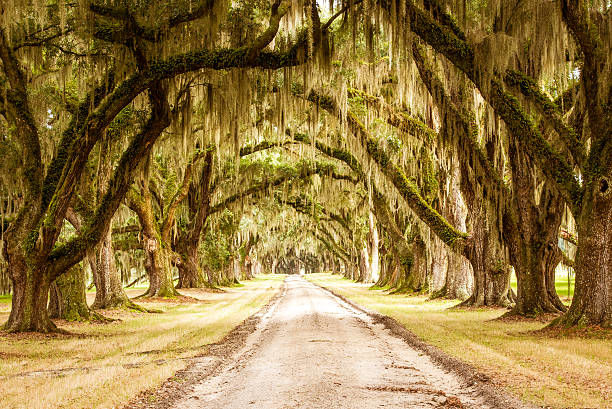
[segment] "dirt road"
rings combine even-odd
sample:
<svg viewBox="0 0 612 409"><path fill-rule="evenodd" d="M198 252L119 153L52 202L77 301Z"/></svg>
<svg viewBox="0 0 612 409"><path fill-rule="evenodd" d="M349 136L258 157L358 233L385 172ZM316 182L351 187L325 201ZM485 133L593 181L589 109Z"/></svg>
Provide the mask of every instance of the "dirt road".
<svg viewBox="0 0 612 409"><path fill-rule="evenodd" d="M184 409L205 408L264 408L268 409L289 408L491 408L476 387L467 387L461 379L436 366L429 357L412 348L367 315L326 291L296 276L287 278L282 294L262 318L256 329L228 362L201 382L194 385L171 407Z"/></svg>

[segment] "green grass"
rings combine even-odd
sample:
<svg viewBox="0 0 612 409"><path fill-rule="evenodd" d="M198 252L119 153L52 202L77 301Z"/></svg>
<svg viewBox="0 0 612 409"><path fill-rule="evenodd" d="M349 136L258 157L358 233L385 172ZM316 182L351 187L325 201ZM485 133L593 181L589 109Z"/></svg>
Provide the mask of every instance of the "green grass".
<svg viewBox="0 0 612 409"><path fill-rule="evenodd" d="M37 409L48 408L64 408L121 407L141 391L156 387L187 365L189 358L206 352L208 344L219 341L222 337L268 302L281 286L284 275L265 275L243 283L239 288L226 288L224 292L212 292L205 290L181 290L182 294L199 299L198 303L181 304L172 300L147 303L143 298L136 301L150 308L164 310L162 314L145 314L121 310L104 312L107 316L122 319L108 324L74 323L60 322L59 326L70 331L74 335L0 334L0 407ZM0 321L7 320L8 311L1 310ZM129 296L138 295L143 291L129 289Z"/></svg>
<svg viewBox="0 0 612 409"><path fill-rule="evenodd" d="M12 296L10 295L0 295L0 304L10 304L12 299Z"/></svg>
<svg viewBox="0 0 612 409"><path fill-rule="evenodd" d="M503 309L482 308L465 310L448 309L459 302L451 300L439 300L429 301L426 296L390 295L380 290L370 290L367 285L355 283L336 275L324 274L306 275L309 280L329 288L338 293L367 308L392 317L429 344L435 345L447 353L473 365L482 372L490 376L496 385L525 400L539 405L554 408L587 408L612 409L612 341L609 334L598 334L599 338L578 338L574 336L547 336L532 332L545 327L545 323L534 321L503 321L495 320L507 311Z"/></svg>

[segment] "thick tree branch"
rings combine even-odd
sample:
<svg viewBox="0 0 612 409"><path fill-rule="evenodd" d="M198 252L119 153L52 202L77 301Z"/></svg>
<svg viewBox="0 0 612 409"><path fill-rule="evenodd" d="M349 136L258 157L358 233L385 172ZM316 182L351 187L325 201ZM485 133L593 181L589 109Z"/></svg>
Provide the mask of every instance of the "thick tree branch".
<svg viewBox="0 0 612 409"><path fill-rule="evenodd" d="M148 156L155 142L170 122L170 109L167 99L167 92L165 84L159 83L151 88L149 97L152 107L151 117L140 133L134 137L129 146L122 156L112 178L108 188L98 207L92 220L87 223L82 234L57 248L50 254L49 259L51 266L51 275L53 279L62 274L83 258L87 249L97 244L109 228L110 221L124 198L133 180L133 175L143 159Z"/></svg>
<svg viewBox="0 0 612 409"><path fill-rule="evenodd" d="M402 131L418 138L427 145L431 145L436 140L437 136L434 130L429 127L417 118L402 112L398 112L383 100L359 90L348 88L348 94L349 98L358 98L364 101L370 106L374 107L383 117L388 124Z"/></svg>
<svg viewBox="0 0 612 409"><path fill-rule="evenodd" d="M278 186L288 181L295 179L304 179L316 174L323 175L327 174L335 178L346 180L348 176L344 175L340 175L330 170L329 166L317 163L301 171L296 175L288 174L277 178L273 180L268 180L254 185L239 193L232 195L211 207L209 214L212 214L221 211L229 206L245 197L264 191L270 188Z"/></svg>
<svg viewBox="0 0 612 409"><path fill-rule="evenodd" d="M508 198L511 193L498 172L491 163L477 141L477 125L473 116L465 112L454 103L448 94L442 82L435 72L422 47L415 43L413 47L413 58L422 80L442 114L443 122L446 128L442 134L447 138L453 136L458 138L457 146L460 160L464 164L473 163L477 168L476 173L483 176L482 181L493 192L499 193L495 195L488 195L489 198ZM452 135L448 133L452 130Z"/></svg>
<svg viewBox="0 0 612 409"><path fill-rule="evenodd" d="M171 230L174 224L176 211L180 203L187 197L194 170L194 168L198 161L207 155L209 150L212 151L214 147L209 147L205 150L199 151L195 153L189 162L186 167L181 185L171 200L164 213L165 216L161 228L161 234L162 242L169 243Z"/></svg>
<svg viewBox="0 0 612 409"><path fill-rule="evenodd" d="M422 10L411 0L407 0L406 5L410 29L424 41L448 59L468 77L477 87L485 99L505 122L514 138L520 141L529 154L537 161L541 169L548 179L555 183L565 199L575 209L580 206L583 190L575 176L572 169L562 156L554 152L549 144L542 136L533 122L526 116L517 100L503 89L501 82L493 73L479 72L472 46L457 36L449 29L439 24L427 13ZM389 2L394 0L380 0L383 6L389 6Z"/></svg>
<svg viewBox="0 0 612 409"><path fill-rule="evenodd" d="M586 155L584 147L574 130L564 122L561 111L557 105L541 91L533 79L518 71L512 70L507 70L503 81L509 86L520 91L533 105L543 117L547 124L555 130L571 154L576 164L582 169L586 161Z"/></svg>
<svg viewBox="0 0 612 409"><path fill-rule="evenodd" d="M462 254L468 235L457 230L453 227L421 197L418 187L406 177L402 169L390 161L388 155L379 146L378 142L372 138L356 116L349 112L347 118L349 127L354 135L365 145L368 155L376 162L380 169L395 186L408 205L423 222L428 225L435 234L445 243ZM321 95L312 90L308 97L310 101L318 104L322 108L341 119L342 116L334 100L329 97Z"/></svg>
<svg viewBox="0 0 612 409"><path fill-rule="evenodd" d="M25 76L13 51L6 37L4 29L0 29L0 59L2 63L2 67L10 88L6 90L5 114L10 123L15 127L19 136L18 140L23 157L23 173L25 190L23 205L18 213L16 225L21 225L26 212L35 214L41 211L40 200L43 179L41 149L38 130L29 102Z"/></svg>

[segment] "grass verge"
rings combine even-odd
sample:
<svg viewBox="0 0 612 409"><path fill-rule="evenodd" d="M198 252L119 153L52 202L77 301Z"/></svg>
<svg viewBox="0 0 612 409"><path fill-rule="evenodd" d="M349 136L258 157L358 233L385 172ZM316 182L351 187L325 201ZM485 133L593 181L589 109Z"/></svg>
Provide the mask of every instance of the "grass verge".
<svg viewBox="0 0 612 409"><path fill-rule="evenodd" d="M189 358L206 353L207 345L218 341L235 327L266 304L279 289L284 275L266 275L244 282L244 286L228 288L223 292L212 292L204 290L181 290L182 294L197 298L199 302L181 304L170 301L148 303L141 299L137 301L147 307L163 310L163 314L145 314L126 311L113 311L104 314L121 320L109 324L59 323L61 327L69 331L74 335L0 334L0 408L69 408L120 407L139 392L157 386L187 365ZM0 311L0 320L5 321L9 314ZM129 290L130 295L140 294L143 290Z"/></svg>
<svg viewBox="0 0 612 409"><path fill-rule="evenodd" d="M612 409L612 339L609 333L597 333L597 337L584 338L573 336L546 336L532 333L544 327L546 323L530 321L494 321L507 310L486 308L465 310L447 310L459 302L450 300L428 301L425 296L389 295L380 290L370 290L367 285L355 283L336 275L324 274L306 275L308 280L328 288L362 306L393 318L426 342L439 348L448 354L471 364L490 377L494 384L525 401L552 408L589 408Z"/></svg>

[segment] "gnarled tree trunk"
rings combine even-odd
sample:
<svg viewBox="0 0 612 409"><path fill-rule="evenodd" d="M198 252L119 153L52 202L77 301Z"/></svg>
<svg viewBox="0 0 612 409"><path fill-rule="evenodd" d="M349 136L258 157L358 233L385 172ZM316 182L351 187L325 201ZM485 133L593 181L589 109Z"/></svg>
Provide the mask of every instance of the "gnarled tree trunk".
<svg viewBox="0 0 612 409"><path fill-rule="evenodd" d="M9 274L13 283L13 292L11 313L4 328L10 332L25 332L32 331L45 333L58 331L57 327L50 319L47 308L49 291L51 282L48 272L44 265L28 265L23 258L18 258L13 256L9 256Z"/></svg>
<svg viewBox="0 0 612 409"><path fill-rule="evenodd" d="M52 318L61 318L70 321L80 321L105 320L105 318L91 310L87 304L86 293L85 270L79 265L75 265L68 272L57 278L50 288L49 315Z"/></svg>
<svg viewBox="0 0 612 409"><path fill-rule="evenodd" d="M563 325L595 325L607 328L612 327L612 187L609 183L612 179L612 174L608 174L588 185L589 190L583 202L583 210L579 219L578 241L579 245L575 263L576 273L576 285L572 303L567 313L555 323Z"/></svg>
<svg viewBox="0 0 612 409"><path fill-rule="evenodd" d="M412 250L409 255L403 254L399 259L399 276L397 281L392 285L393 293L422 293L427 291L429 287L428 276L428 267L426 249L425 245L421 238L417 237L413 246L411 246Z"/></svg>
<svg viewBox="0 0 612 409"><path fill-rule="evenodd" d="M170 298L179 295L178 291L174 288L172 273L172 265L171 260L173 255L170 249L163 248L158 238L152 237L145 233L143 237L143 246L145 257L144 265L149 278L149 287L147 291L144 295L150 297L163 297Z"/></svg>
<svg viewBox="0 0 612 409"><path fill-rule="evenodd" d="M154 217L152 205L152 197L149 187L149 177L150 157L145 165L143 173L140 179L140 185L137 193L135 189L130 192L129 203L130 208L136 213L140 222L144 255L144 266L149 279L149 287L144 296L151 297L163 297L170 298L179 295L174 286L172 276L172 262L173 252L169 247L168 243L163 243L160 229Z"/></svg>
<svg viewBox="0 0 612 409"><path fill-rule="evenodd" d="M517 301L512 313L525 316L535 316L542 313L558 313L566 310L555 292L549 291L554 285L554 269L558 263L551 261L560 256L558 245L558 237L564 204L558 193L544 186L540 194L539 203L536 202L533 174L533 168L525 153L518 148L516 142L510 144L509 155L513 173L514 201L516 212L513 218L507 217L504 224L506 240L509 244L510 258L517 277Z"/></svg>
<svg viewBox="0 0 612 409"><path fill-rule="evenodd" d="M198 259L198 247L199 241L194 243L185 241L178 244L177 251L181 259L180 263L178 264L179 276L179 280L177 288L197 288L210 287L211 285L200 267Z"/></svg>
<svg viewBox="0 0 612 409"><path fill-rule="evenodd" d="M101 309L126 308L146 312L147 310L130 300L123 288L121 274L116 265L113 244L110 229L106 236L100 244L95 252L88 251L87 258L91 267L96 291L95 300L91 307L93 309Z"/></svg>

